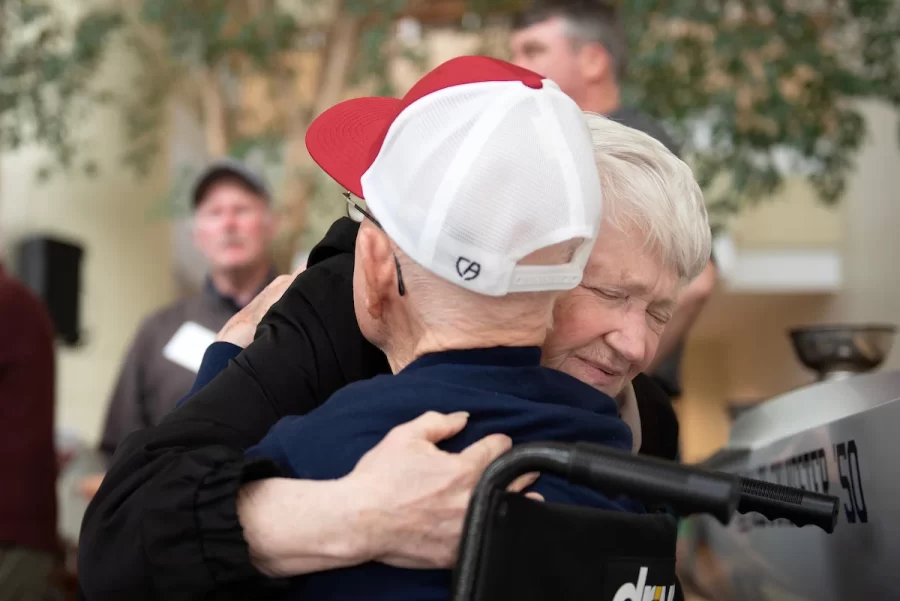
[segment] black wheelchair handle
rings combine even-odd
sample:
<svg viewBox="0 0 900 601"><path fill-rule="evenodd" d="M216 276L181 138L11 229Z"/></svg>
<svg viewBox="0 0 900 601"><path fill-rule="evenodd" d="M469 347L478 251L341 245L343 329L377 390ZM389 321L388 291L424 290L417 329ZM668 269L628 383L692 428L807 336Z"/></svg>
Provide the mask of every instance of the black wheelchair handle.
<svg viewBox="0 0 900 601"><path fill-rule="evenodd" d="M646 503L661 503L669 505L681 516L700 513L710 514L724 524L728 524L734 511L744 514L756 512L771 520L786 519L798 526L812 525L832 534L838 520L840 503L837 497L707 469L695 468L633 455L602 446L577 443L571 461L570 482L587 485L608 495L625 494ZM734 492L737 492L737 505L732 505ZM630 477L635 481L623 485ZM732 487L737 480L737 491Z"/></svg>
<svg viewBox="0 0 900 601"><path fill-rule="evenodd" d="M741 495L737 511L743 514L754 512L759 513L771 520L786 519L798 526L815 525L829 534L833 532L838 520L840 503L837 497L763 481L742 477L740 481Z"/></svg>
<svg viewBox="0 0 900 601"><path fill-rule="evenodd" d="M585 485L608 496L625 495L647 504L662 504L670 506L680 516L703 513L711 515L722 523L727 525L738 506L740 498L740 480L738 475L705 470L658 459L639 456L628 452L592 444L575 443L569 463L568 478L571 483Z"/></svg>

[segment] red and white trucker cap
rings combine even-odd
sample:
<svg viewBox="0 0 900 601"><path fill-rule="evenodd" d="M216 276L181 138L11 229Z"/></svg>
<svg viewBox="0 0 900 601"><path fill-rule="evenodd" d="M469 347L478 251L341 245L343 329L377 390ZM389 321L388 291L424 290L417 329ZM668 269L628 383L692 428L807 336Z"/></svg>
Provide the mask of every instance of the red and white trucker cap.
<svg viewBox="0 0 900 601"><path fill-rule="evenodd" d="M484 295L501 296L511 292L568 290L578 286L601 221L602 194L589 131L579 107L552 82L532 72L500 60L479 56L455 57L428 73L401 99L378 97L352 99L330 108L312 123L305 137L308 151L321 168L352 194L362 198L389 237L417 264L454 283ZM583 239L570 263L557 265L518 265L519 261L536 250L577 238Z"/></svg>

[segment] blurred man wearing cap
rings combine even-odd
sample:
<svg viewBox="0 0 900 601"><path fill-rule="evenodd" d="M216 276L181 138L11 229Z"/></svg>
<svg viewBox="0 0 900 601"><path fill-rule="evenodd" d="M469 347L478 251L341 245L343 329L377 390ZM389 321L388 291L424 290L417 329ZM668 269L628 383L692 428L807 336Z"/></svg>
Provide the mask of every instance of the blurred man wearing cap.
<svg viewBox="0 0 900 601"><path fill-rule="evenodd" d="M125 360L112 396L100 449L110 457L123 439L134 430L157 424L190 389L205 348L214 340L217 331L274 278L269 252L275 231L275 219L270 207L270 195L262 178L237 161L222 160L209 165L197 180L192 193L194 242L209 264L209 274L201 294L180 300L148 317L141 326Z"/></svg>
<svg viewBox="0 0 900 601"><path fill-rule="evenodd" d="M679 151L678 145L655 120L638 110L621 105L620 82L627 68L627 42L625 32L617 11L608 0L538 0L516 18L510 49L513 62L552 79L586 111L597 113L651 135L677 155ZM684 341L715 286L717 271L712 261L680 294L678 306L663 335L655 358L648 371L673 399L681 395L680 366Z"/></svg>
<svg viewBox="0 0 900 601"><path fill-rule="evenodd" d="M554 84L507 63L486 58L451 61L422 79L400 108L374 160L360 180L352 175L359 163L347 159L347 150L335 145L348 123L362 123L377 117L383 101L375 98L352 99L325 112L311 127L308 146L313 158L343 186L357 193L346 197L361 223L357 239L353 290L357 320L364 337L384 352L394 373L351 385L339 391L314 413L282 419L248 455L273 458L289 476L329 481L350 474L360 459L395 427L429 411L469 413L468 427L441 448L457 453L486 435L501 431L517 443L542 441L589 442L632 450L632 433L611 397L563 372L541 366L541 346L550 328L555 302L561 293L580 284L601 221L602 197L589 130L577 105ZM448 596L448 571L414 571L373 563L356 568L308 576L292 598L353 600L440 599ZM597 493L546 476L533 487L548 501L641 512L640 506L626 501L614 502ZM470 69L479 69L488 81L468 83Z"/></svg>

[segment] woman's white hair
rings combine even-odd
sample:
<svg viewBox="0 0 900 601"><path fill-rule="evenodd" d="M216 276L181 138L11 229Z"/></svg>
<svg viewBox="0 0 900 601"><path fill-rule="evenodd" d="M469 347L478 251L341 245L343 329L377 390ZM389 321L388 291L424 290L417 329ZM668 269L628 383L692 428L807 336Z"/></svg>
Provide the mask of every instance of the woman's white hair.
<svg viewBox="0 0 900 601"><path fill-rule="evenodd" d="M604 199L604 222L626 232L644 234L647 244L665 265L674 269L683 283L689 282L698 276L709 262L711 249L711 232L702 192L689 167L662 144L649 135L595 113L586 112L585 117L592 135L595 158L601 180ZM600 238L604 235L601 227Z"/></svg>

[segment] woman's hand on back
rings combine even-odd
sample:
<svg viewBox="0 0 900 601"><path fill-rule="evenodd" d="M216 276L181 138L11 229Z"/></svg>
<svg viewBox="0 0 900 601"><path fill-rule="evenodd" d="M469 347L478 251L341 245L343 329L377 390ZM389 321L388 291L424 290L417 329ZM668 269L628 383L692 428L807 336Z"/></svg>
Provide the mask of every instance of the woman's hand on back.
<svg viewBox="0 0 900 601"><path fill-rule="evenodd" d="M262 319L269 310L283 295L303 269L301 268L291 274L278 276L249 303L229 320L217 334L216 340L220 342L228 342L245 349L249 344L253 342L256 330Z"/></svg>
<svg viewBox="0 0 900 601"><path fill-rule="evenodd" d="M268 576L291 576L374 561L405 568L451 568L455 563L466 513L474 488L487 466L511 447L511 440L503 435L488 436L458 454L441 451L436 444L457 434L465 427L469 416L464 413L445 415L429 412L410 422L396 427L361 459L353 471L342 479L331 481L313 481L272 478L244 485L238 499L238 514L254 565ZM529 475L517 480L509 489L518 492L531 485L538 475ZM540 496L531 492L530 497L540 500Z"/></svg>
<svg viewBox="0 0 900 601"><path fill-rule="evenodd" d="M511 440L503 435L488 436L458 454L441 451L436 444L457 434L465 427L469 416L464 413L445 415L429 412L410 422L394 428L385 439L365 455L347 479L359 492L363 504L361 515L372 559L394 566L409 568L450 568L455 564L464 521L471 496L476 484L489 464L511 447ZM538 475L530 475L517 480L510 489L519 492L532 484Z"/></svg>

